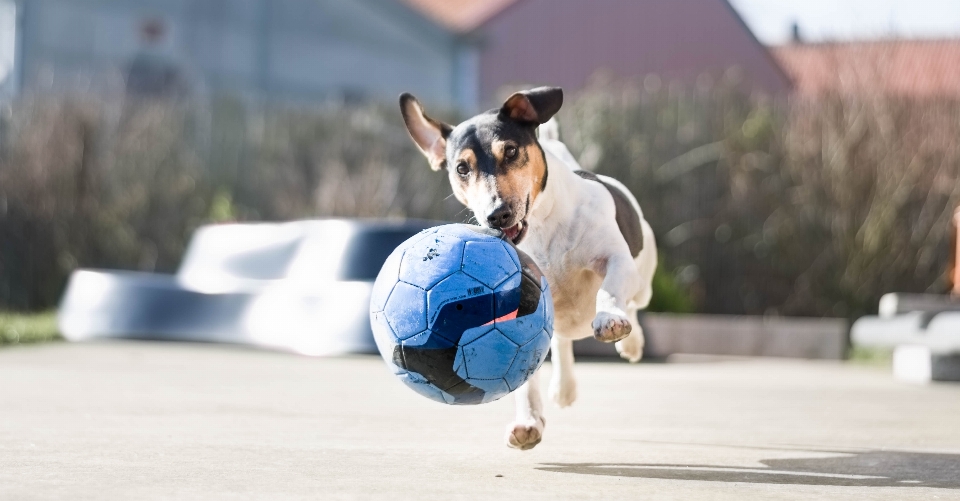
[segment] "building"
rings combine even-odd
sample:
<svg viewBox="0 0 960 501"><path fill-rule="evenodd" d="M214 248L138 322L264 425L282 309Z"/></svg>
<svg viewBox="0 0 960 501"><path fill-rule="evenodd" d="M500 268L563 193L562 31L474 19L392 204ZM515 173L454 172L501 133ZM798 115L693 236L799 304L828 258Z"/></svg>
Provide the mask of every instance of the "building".
<svg viewBox="0 0 960 501"><path fill-rule="evenodd" d="M918 98L941 97L960 98L960 40L890 40L884 41L805 44L798 43L775 48L772 52L794 82L796 91L801 95L814 96L826 93L859 94L883 94Z"/></svg>
<svg viewBox="0 0 960 501"><path fill-rule="evenodd" d="M0 0L0 64L7 53L12 61L6 85L10 92L128 92L142 94L226 94L253 101L394 100L403 91L412 92L430 105L473 111L493 103L504 85L557 84L572 92L582 88L598 70L617 77L641 77L655 72L665 79L691 82L704 73L721 72L732 66L739 67L751 87L775 94L790 88L790 81L725 0L339 0ZM15 17L13 34L5 37L3 18Z"/></svg>
<svg viewBox="0 0 960 501"><path fill-rule="evenodd" d="M458 92L464 87L458 70L464 44L457 35L424 18L419 12L395 0L17 0L17 88L27 92L115 92L129 89L139 93L212 93L233 95L244 99L294 101L393 99L403 90L418 92L429 102L452 107L467 107L473 104Z"/></svg>
<svg viewBox="0 0 960 501"><path fill-rule="evenodd" d="M691 83L704 73L718 73L737 66L751 88L771 94L781 94L790 90L791 82L768 51L753 35L726 0L404 0L445 27L475 41L477 53L475 61L478 84L478 101L490 105L501 87L518 84L544 84L559 85L570 91L581 89L596 72L603 71L616 77L640 77L657 73L663 80Z"/></svg>

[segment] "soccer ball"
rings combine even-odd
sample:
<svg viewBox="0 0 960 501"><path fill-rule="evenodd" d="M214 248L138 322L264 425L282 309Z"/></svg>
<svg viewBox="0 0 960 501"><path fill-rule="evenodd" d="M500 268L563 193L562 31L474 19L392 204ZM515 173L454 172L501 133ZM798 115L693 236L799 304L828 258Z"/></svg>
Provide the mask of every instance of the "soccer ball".
<svg viewBox="0 0 960 501"><path fill-rule="evenodd" d="M553 327L553 306L546 280L533 260L517 249L499 231L469 225L451 224L425 230L407 240L388 257L373 286L370 310L374 336L380 352L389 367L408 386L421 395L446 404L476 404L494 401L515 390L537 371L548 353Z"/></svg>

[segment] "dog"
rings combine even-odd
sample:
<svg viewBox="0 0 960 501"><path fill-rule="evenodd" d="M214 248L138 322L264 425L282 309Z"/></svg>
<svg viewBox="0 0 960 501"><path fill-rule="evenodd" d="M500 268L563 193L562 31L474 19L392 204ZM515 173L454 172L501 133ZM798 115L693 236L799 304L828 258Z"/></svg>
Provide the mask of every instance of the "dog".
<svg viewBox="0 0 960 501"><path fill-rule="evenodd" d="M480 225L499 230L539 265L551 289L555 309L554 332L551 348L554 370L547 393L560 408L572 405L578 394L573 369L573 341L591 337L614 344L622 357L634 363L642 357L644 338L636 313L647 306L652 296L652 279L658 262L654 235L633 195L618 181L583 170L561 141L554 117L563 104L563 93L560 88L542 87L512 94L500 107L475 116L454 127L427 116L417 98L407 93L400 96L400 107L407 131L434 171L446 171L455 197L471 211ZM516 393L516 419L507 426L506 441L508 446L523 450L534 448L542 439L545 423L540 392L539 374L534 374Z"/></svg>

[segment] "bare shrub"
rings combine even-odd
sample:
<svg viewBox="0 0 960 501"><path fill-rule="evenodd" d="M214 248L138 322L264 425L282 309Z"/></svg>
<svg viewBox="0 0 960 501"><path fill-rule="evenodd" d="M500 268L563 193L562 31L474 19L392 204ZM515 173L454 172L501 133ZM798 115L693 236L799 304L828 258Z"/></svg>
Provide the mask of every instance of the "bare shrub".
<svg viewBox="0 0 960 501"><path fill-rule="evenodd" d="M397 111L392 108L374 107L324 110L310 113L282 111L262 115L249 143L250 159L241 165L241 174L236 181L237 200L259 216L274 219L347 216L354 217L390 217L449 218L450 204L444 201L450 191L444 176L432 172L409 138Z"/></svg>
<svg viewBox="0 0 960 501"><path fill-rule="evenodd" d="M603 86L593 89L561 114L566 138L586 166L621 179L637 194L663 248L662 258L670 271L687 286L700 311L719 313L777 313L794 315L855 316L874 309L881 294L892 291L944 292L950 241L950 216L960 200L960 160L957 149L960 126L960 103L949 100L916 100L879 96L829 96L778 103L738 92L735 81L689 89L648 85Z"/></svg>
<svg viewBox="0 0 960 501"><path fill-rule="evenodd" d="M803 252L797 246L781 245L778 251L795 266L796 280L783 306L788 311L811 309L817 311L861 312L875 307L881 293L893 291L920 292L945 292L951 242L951 215L960 202L960 103L949 100L915 100L876 96L858 97L830 95L816 101L796 100L782 138L785 154L780 175L789 190L781 212L771 214L770 225L781 237L792 236L793 243L805 242Z"/></svg>
<svg viewBox="0 0 960 501"><path fill-rule="evenodd" d="M0 308L39 309L54 305L70 272L79 266L173 272L193 230L203 223L230 220L277 220L333 216L442 218L456 216L459 209L447 197L450 190L443 176L432 172L409 140L396 110L379 107L319 109L310 111L252 110L224 98L205 108L168 102L124 102L120 100L26 100L16 105L2 122L3 142L0 146Z"/></svg>
<svg viewBox="0 0 960 501"><path fill-rule="evenodd" d="M887 291L936 292L945 290L953 208L960 204L960 103L948 100L911 100L873 95L826 96L780 102L744 95L732 79L685 88L667 85L652 77L634 84L601 84L569 101L560 114L564 139L586 167L619 178L636 193L663 249L657 298L673 298L655 308L736 314L776 313L789 315L852 316L874 309L879 296ZM432 172L410 140L394 107L370 106L305 110L253 109L223 98L208 106L64 99L24 100L0 116L0 308L36 309L54 306L68 273L77 266L173 271L193 229L209 221L272 220L333 216L413 217L464 221L468 215L450 195L445 175Z"/></svg>
<svg viewBox="0 0 960 501"><path fill-rule="evenodd" d="M12 113L0 173L0 305L21 308L41 308L55 303L68 273L78 266L157 270L174 269L190 232L204 217L207 196L200 166L183 134L186 115L182 110L161 104L127 107L123 116L95 102L28 102L19 103Z"/></svg>

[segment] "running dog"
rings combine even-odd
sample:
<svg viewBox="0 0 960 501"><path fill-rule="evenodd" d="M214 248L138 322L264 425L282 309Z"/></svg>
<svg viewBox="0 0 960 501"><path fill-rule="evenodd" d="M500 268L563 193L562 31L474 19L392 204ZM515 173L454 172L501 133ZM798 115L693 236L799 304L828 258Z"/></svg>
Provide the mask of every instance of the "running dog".
<svg viewBox="0 0 960 501"><path fill-rule="evenodd" d="M427 116L417 98L405 93L400 98L401 112L408 131L434 171L446 171L455 197L471 210L480 225L499 229L519 248L535 260L547 278L555 306L554 334L551 349L554 369L548 395L560 408L573 404L577 395L572 341L592 336L602 342L613 343L622 357L634 363L641 358L644 340L636 312L648 305L652 294L652 280L658 259L653 233L633 195L618 181L583 170L560 139L553 117L562 107L563 93L559 88L542 87L512 94L501 107L480 114L454 127ZM523 450L535 447L541 440L545 423L537 374L516 391L516 419L507 426L506 439L508 446Z"/></svg>

